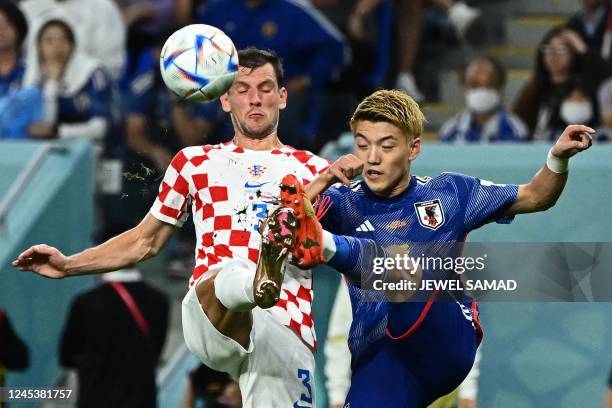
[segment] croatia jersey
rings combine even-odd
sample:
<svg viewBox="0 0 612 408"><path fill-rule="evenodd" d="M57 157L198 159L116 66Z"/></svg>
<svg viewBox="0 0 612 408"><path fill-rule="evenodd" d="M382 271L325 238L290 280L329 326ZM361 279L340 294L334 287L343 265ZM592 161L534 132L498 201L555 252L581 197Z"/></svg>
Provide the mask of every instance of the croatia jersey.
<svg viewBox="0 0 612 408"><path fill-rule="evenodd" d="M435 301L438 295L435 291L426 301L418 302L392 303L385 300L376 301L364 300L364 291L355 284L348 282L354 319L349 334L349 345L352 355L352 383L347 399L347 407L423 407L456 388L469 372L480 337L476 306L470 301ZM324 229L336 234L370 239L382 246L421 243L440 243L463 242L468 232L492 221L508 224L512 219L503 216L503 211L517 199L518 185L501 185L455 173L444 173L432 179L412 176L407 189L397 196L386 198L375 195L362 180L349 187L337 186L331 188L324 194L331 198L331 206L323 220Z"/></svg>
<svg viewBox="0 0 612 408"><path fill-rule="evenodd" d="M279 205L280 183L285 174L295 174L305 185L330 165L327 161L309 153L286 146L270 151L258 151L243 149L230 142L224 144L189 147L182 149L173 159L167 170L150 213L160 221L181 227L191 213L195 228L196 236L195 269L190 281L190 287L201 276L221 267L230 259L240 258L255 268L259 257L261 237L258 231L259 222ZM279 303L268 310L280 323L291 328L311 347L317 347L311 310L312 296L311 271L302 270L288 264Z"/></svg>

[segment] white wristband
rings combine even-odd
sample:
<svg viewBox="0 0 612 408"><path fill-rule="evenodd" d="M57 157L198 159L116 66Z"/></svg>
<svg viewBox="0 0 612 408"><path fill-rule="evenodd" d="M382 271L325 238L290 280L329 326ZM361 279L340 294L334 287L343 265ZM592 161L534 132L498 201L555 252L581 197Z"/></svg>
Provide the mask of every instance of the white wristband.
<svg viewBox="0 0 612 408"><path fill-rule="evenodd" d="M567 172L569 168L569 158L559 158L553 155L551 149L548 153L546 162L546 166L553 172L559 174Z"/></svg>

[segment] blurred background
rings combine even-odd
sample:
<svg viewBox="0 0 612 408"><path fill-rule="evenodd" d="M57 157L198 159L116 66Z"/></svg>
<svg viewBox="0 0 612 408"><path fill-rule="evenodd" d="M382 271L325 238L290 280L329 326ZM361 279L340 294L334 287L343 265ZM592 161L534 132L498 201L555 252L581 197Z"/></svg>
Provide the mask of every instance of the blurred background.
<svg viewBox="0 0 612 408"><path fill-rule="evenodd" d="M610 242L612 147L606 144L612 136L612 6L608 0L311 0L0 0L0 387L75 387L78 380L94 401L96 393L135 396L129 407L155 406L239 406L239 395L228 377L199 366L183 345L179 307L193 269L193 231L186 225L157 258L105 278L89 276L56 282L17 272L9 262L30 245L44 242L72 254L134 226L146 214L156 195L160 179L174 154L183 147L229 141L233 128L217 102L194 106L169 93L159 74L159 52L166 38L179 27L193 23L213 24L229 35L238 49L250 46L273 49L283 57L290 104L281 115L280 140L332 160L353 150L347 121L360 99L379 87L402 89L420 103L427 119L423 153L413 165L415 174L432 176L442 171L458 171L500 182L525 183L543 163L547 150L568 123L584 123L598 129L594 148L573 160L568 188L556 207L546 213L518 217L512 226L490 225L469 236L472 242ZM572 303L481 304L485 335L479 374L469 395L444 406L509 408L578 407L612 407L608 382L612 351L612 315L609 303L579 301ZM315 271L315 310L318 340L317 407L333 406L346 390L330 377L347 375L341 359L324 366L329 320L339 281L337 274L322 267ZM126 289L139 308L134 309L117 302Z"/></svg>

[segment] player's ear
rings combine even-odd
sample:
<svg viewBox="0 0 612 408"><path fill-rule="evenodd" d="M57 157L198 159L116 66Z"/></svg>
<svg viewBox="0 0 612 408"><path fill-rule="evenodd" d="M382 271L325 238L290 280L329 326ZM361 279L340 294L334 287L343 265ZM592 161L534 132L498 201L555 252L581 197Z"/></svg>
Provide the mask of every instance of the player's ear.
<svg viewBox="0 0 612 408"><path fill-rule="evenodd" d="M410 151L409 160L412 161L416 159L420 153L421 145L421 140L420 136L414 136L409 140L410 146Z"/></svg>
<svg viewBox="0 0 612 408"><path fill-rule="evenodd" d="M232 110L231 109L229 101L229 95L228 97L229 91L219 97L219 99L221 103L222 108L224 112L228 113Z"/></svg>
<svg viewBox="0 0 612 408"><path fill-rule="evenodd" d="M287 104L287 97L288 99L287 91L285 87L281 87L279 90L279 109L285 109L285 108Z"/></svg>

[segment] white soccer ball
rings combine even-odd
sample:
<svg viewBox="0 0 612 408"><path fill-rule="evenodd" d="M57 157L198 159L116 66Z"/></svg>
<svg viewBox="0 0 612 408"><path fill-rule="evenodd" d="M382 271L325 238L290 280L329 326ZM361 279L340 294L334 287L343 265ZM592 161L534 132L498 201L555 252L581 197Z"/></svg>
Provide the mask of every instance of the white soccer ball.
<svg viewBox="0 0 612 408"><path fill-rule="evenodd" d="M230 88L238 73L238 53L231 39L221 30L212 26L201 24L193 24L182 28L173 33L166 41L161 51L160 62L160 67L163 80L170 90L180 97L192 102L208 102L214 100L223 94Z"/></svg>

